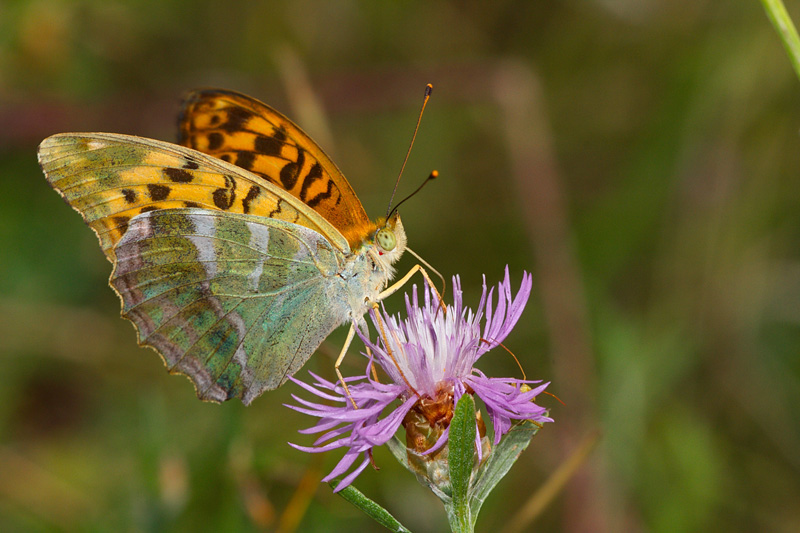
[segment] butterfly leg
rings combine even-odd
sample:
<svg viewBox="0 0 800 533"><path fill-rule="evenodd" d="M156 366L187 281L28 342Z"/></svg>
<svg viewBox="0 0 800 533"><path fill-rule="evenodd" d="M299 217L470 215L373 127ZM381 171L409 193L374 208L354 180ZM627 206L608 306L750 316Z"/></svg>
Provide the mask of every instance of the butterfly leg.
<svg viewBox="0 0 800 533"><path fill-rule="evenodd" d="M358 408L351 394L343 376L340 371L339 368L351 343L355 335L356 322L351 322L350 328L342 349L335 363L334 368L338 379L345 391L347 396L355 409L359 409Z"/></svg>
<svg viewBox="0 0 800 533"><path fill-rule="evenodd" d="M384 328L384 323L378 310L378 304L373 302L373 307L375 310L375 317L376 317L381 337L388 357L392 362L402 378L409 390L419 397L422 397L413 387L405 375L401 367L398 363L394 355ZM392 335L395 341L395 345L399 347L402 353L403 347L395 331L391 330Z"/></svg>
<svg viewBox="0 0 800 533"><path fill-rule="evenodd" d="M400 279L377 295L377 301L381 301L399 290L410 280L412 276L418 272L422 275L428 285L434 292L440 303L441 307L446 314L446 308L443 299L425 269L420 264L416 264Z"/></svg>
<svg viewBox="0 0 800 533"><path fill-rule="evenodd" d="M372 305L377 310L378 306L378 302L400 290L418 271L420 273L434 292L439 300L441 308L446 312L446 307L442 298L427 272L420 264L416 264L399 280L378 294L376 300ZM355 333L356 323L352 322L347 336L341 351L336 361L334 366L337 377L344 389L354 408L358 408L339 369L347 351L353 340ZM376 316L380 317L380 315L376 313ZM388 349L388 341L386 344Z"/></svg>

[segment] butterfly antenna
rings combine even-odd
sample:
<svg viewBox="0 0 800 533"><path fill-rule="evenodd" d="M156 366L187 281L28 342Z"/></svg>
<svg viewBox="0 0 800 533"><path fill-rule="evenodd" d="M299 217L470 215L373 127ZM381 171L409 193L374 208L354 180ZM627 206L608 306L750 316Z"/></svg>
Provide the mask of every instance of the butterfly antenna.
<svg viewBox="0 0 800 533"><path fill-rule="evenodd" d="M428 83L425 89L424 98L423 102L407 153L403 162L390 199L390 201L387 207L387 220L392 212L392 203L399 184L399 182L411 152L421 121L421 119L428 101L431 95L433 87L432 84Z"/></svg>
<svg viewBox="0 0 800 533"><path fill-rule="evenodd" d="M431 271L436 274L442 283L442 290L440 294L439 293L440 304L443 308L443 300L446 290L446 283L444 278L442 274L437 270L433 267L414 251L408 247L404 249L416 258L416 259Z"/></svg>
<svg viewBox="0 0 800 533"><path fill-rule="evenodd" d="M501 342L496 344L500 346L510 354L517 364L522 374L522 380L526 380L526 374L520 362L513 352L508 348ZM492 345L489 340L481 338L480 341L490 346Z"/></svg>
<svg viewBox="0 0 800 533"><path fill-rule="evenodd" d="M400 205L401 205L406 201L417 194L427 183L437 178L439 174L437 170L433 170L429 175L418 188L398 203L391 209L387 215L387 220L396 212Z"/></svg>

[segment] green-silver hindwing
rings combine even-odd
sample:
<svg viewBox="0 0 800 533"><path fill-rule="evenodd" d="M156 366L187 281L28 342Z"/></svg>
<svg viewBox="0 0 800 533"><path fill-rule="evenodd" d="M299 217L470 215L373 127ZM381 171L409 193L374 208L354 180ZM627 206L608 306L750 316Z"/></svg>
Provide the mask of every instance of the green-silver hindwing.
<svg viewBox="0 0 800 533"><path fill-rule="evenodd" d="M151 346L160 353L170 371L189 375L201 399L220 402L238 396L246 405L265 390L277 388L297 371L335 327L350 319L349 291L338 274L346 257L320 234L302 226L269 218L192 208L151 211L134 217L115 249L117 261L110 281L123 302L123 315L137 326L140 344Z"/></svg>

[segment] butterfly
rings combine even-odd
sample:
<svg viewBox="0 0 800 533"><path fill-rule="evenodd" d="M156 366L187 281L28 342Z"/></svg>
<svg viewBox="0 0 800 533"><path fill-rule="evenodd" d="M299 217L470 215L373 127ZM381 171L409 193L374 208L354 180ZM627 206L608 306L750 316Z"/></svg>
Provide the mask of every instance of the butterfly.
<svg viewBox="0 0 800 533"><path fill-rule="evenodd" d="M156 349L170 372L189 376L200 399L218 403L238 396L246 405L266 390L279 387L303 365L333 329L349 321L350 331L337 366L369 308L396 289L386 287L394 275L393 265L406 250L406 235L398 213L372 222L344 175L310 137L285 116L260 101L233 91L205 90L192 92L185 98L179 120L181 145L128 135L105 133L66 133L50 136L39 145L38 159L49 183L97 234L102 250L114 266L109 283L121 299L123 316L136 326L139 344Z"/></svg>

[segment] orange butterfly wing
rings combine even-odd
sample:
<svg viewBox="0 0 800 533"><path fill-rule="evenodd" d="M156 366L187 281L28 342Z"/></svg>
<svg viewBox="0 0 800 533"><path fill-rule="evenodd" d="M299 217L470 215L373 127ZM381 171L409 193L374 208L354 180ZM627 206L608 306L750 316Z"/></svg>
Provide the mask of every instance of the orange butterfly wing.
<svg viewBox="0 0 800 533"><path fill-rule="evenodd" d="M190 92L184 99L179 120L180 144L208 154L241 167L284 189L316 211L341 232L354 252L378 228L367 216L362 204L340 170L311 138L289 119L264 103L243 94L226 90L210 89ZM256 215L269 216L265 213L250 212Z"/></svg>

